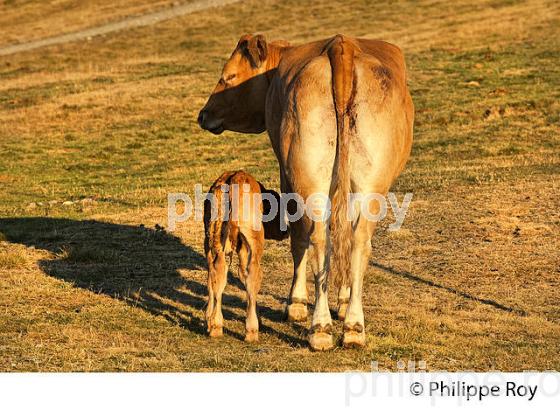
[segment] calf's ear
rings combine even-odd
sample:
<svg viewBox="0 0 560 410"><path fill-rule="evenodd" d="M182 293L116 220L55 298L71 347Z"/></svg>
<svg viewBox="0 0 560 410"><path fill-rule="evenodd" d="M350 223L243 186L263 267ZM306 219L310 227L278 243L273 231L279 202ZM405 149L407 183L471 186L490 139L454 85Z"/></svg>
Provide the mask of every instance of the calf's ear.
<svg viewBox="0 0 560 410"><path fill-rule="evenodd" d="M254 36L246 35L241 38L238 45L244 53L249 60L251 64L254 68L259 68L267 58L267 44L266 40L264 36L259 34Z"/></svg>

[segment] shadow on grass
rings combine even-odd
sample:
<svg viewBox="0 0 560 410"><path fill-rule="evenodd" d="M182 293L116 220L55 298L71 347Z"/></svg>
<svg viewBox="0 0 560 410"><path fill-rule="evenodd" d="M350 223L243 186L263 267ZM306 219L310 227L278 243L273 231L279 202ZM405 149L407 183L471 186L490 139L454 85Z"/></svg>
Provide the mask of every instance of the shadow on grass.
<svg viewBox="0 0 560 410"><path fill-rule="evenodd" d="M89 220L81 221L66 219L35 217L31 218L0 218L0 231L8 241L47 250L57 255L56 258L39 260L39 266L46 274L71 283L75 286L107 295L136 307L142 308L154 315L160 315L192 332L202 335L206 334L203 311L206 304L207 284L180 275L179 269L206 271L206 260L202 255L162 229L152 229L141 226L122 225ZM245 301L235 295L223 294L224 319L244 322L244 315L238 315L228 308L245 308ZM261 332L271 334L290 344L303 345L304 341L261 324ZM282 320L283 312L259 305L259 315L276 322ZM225 332L241 340L245 336L224 328ZM240 281L230 276L230 285L242 288Z"/></svg>
<svg viewBox="0 0 560 410"><path fill-rule="evenodd" d="M469 300L493 307L500 310L513 313L522 316L527 316L527 312L523 310L503 305L491 299L487 299L478 297L457 289L439 284L431 280L422 278L406 271L399 271L371 261L371 265L384 271L419 283L437 288L457 295Z"/></svg>

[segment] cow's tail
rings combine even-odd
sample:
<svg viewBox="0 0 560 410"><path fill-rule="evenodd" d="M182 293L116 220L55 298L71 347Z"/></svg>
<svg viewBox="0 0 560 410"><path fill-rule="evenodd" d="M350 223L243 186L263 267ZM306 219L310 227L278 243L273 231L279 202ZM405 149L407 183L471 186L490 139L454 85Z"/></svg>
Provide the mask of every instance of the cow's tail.
<svg viewBox="0 0 560 410"><path fill-rule="evenodd" d="M350 192L349 143L351 129L353 98L355 91L354 59L355 45L349 42L342 35L337 35L330 44L327 51L332 71L332 90L336 114L337 132L337 146L331 186L331 212L330 225L332 245L331 274L335 286L350 285L350 266L352 242L352 225L348 213L348 197Z"/></svg>

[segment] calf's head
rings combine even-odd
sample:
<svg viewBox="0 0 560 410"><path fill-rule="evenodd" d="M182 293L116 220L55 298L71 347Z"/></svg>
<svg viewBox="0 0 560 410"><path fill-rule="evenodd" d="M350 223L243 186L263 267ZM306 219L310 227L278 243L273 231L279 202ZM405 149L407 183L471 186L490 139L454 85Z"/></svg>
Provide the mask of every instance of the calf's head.
<svg viewBox="0 0 560 410"><path fill-rule="evenodd" d="M199 112L198 121L202 128L218 135L225 130L247 133L260 133L266 130L265 123L265 104L269 81L267 73L271 68L269 56L269 47L263 35L243 35L239 41L235 49L223 68L221 77L203 109Z"/></svg>

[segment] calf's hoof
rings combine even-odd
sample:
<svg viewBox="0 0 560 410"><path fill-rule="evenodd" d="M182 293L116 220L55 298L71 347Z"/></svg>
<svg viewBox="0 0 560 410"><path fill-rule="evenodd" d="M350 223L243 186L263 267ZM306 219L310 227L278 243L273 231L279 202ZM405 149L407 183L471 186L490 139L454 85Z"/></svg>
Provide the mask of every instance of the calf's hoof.
<svg viewBox="0 0 560 410"><path fill-rule="evenodd" d="M307 308L306 304L297 302L288 305L287 310L287 320L290 322L302 322L307 320L307 314L308 316Z"/></svg>
<svg viewBox="0 0 560 410"><path fill-rule="evenodd" d="M344 348L360 348L365 347L366 343L366 337L363 325L358 323L354 325L345 325L344 328L343 341L342 343Z"/></svg>
<svg viewBox="0 0 560 410"><path fill-rule="evenodd" d="M254 342L258 342L258 331L247 331L246 335L245 336L245 342L254 343Z"/></svg>
<svg viewBox="0 0 560 410"><path fill-rule="evenodd" d="M208 332L209 336L213 338L223 336L223 329L222 327L214 326L210 328L209 327Z"/></svg>
<svg viewBox="0 0 560 410"><path fill-rule="evenodd" d="M340 321L344 321L344 319L345 319L348 306L348 301L344 301L346 302L340 302L339 301L337 315L338 313L338 318Z"/></svg>
<svg viewBox="0 0 560 410"><path fill-rule="evenodd" d="M317 325L312 328L308 338L311 350L316 351L326 351L332 349L334 346L332 333L332 329L331 325L321 326L322 325Z"/></svg>

